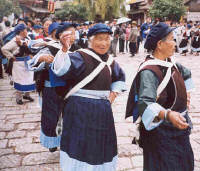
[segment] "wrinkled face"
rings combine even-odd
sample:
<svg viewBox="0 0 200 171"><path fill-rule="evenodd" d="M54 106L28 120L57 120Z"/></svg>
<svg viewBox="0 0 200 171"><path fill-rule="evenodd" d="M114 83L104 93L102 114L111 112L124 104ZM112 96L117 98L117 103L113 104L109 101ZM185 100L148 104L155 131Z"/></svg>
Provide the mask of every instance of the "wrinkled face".
<svg viewBox="0 0 200 171"><path fill-rule="evenodd" d="M170 57L174 54L175 50L175 46L176 44L174 40L174 39L172 31L165 39L166 40L161 40L157 48L158 48L163 55L164 57L165 55L165 59Z"/></svg>
<svg viewBox="0 0 200 171"><path fill-rule="evenodd" d="M48 20L44 23L43 27L44 29L45 34L46 33L48 33L48 29L49 27L52 23L52 21Z"/></svg>
<svg viewBox="0 0 200 171"><path fill-rule="evenodd" d="M24 29L20 34L21 36L25 38L26 36L27 38L27 33L28 35L27 30L28 29Z"/></svg>
<svg viewBox="0 0 200 171"><path fill-rule="evenodd" d="M107 53L110 47L111 42L110 35L111 34L105 33L99 33L98 35L97 33L91 41L91 48L96 52L99 54L103 55L103 54Z"/></svg>

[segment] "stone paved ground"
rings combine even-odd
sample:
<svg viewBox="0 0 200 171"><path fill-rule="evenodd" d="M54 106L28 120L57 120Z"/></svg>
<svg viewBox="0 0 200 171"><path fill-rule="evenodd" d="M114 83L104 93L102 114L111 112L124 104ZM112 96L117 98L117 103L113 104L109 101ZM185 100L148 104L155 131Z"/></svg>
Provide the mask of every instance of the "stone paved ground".
<svg viewBox="0 0 200 171"><path fill-rule="evenodd" d="M51 153L40 145L39 141L40 119L40 109L38 105L37 94L32 92L32 95L36 101L33 103L26 103L22 106L16 106L15 99L14 89L10 86L7 78L0 80L0 170L5 171L60 171L59 162L59 152ZM113 107L118 143L119 158L117 167L117 171L142 171L143 160L142 157L142 150L135 145L130 144L134 133L133 130L133 125L131 119L124 120L125 106L127 98L128 92L126 92L118 97L113 105ZM200 171L200 109L198 108L200 104L200 74L199 70L200 62L200 57L194 56L179 56L175 58L181 63L192 69L193 79L196 86L196 92L192 93L192 103L190 111L194 126L191 136L191 141L195 156L195 171ZM139 64L144 58L144 54L140 52L135 58L130 58L128 54L120 55L116 59L125 71L127 75L127 84L129 88L135 72Z"/></svg>

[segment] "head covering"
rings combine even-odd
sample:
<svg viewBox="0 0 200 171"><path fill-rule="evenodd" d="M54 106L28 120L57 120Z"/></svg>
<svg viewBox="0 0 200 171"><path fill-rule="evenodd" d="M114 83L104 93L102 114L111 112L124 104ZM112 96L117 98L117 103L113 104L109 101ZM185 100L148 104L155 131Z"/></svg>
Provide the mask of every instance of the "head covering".
<svg viewBox="0 0 200 171"><path fill-rule="evenodd" d="M133 24L137 25L137 22L136 21L132 21L132 25Z"/></svg>
<svg viewBox="0 0 200 171"><path fill-rule="evenodd" d="M167 36L168 34L174 30L174 28L171 28L166 24L162 22L158 23L160 24L157 24L151 28L151 29L148 35L147 36L147 37L144 47L145 48L149 50L155 50L157 46L157 42L161 40Z"/></svg>
<svg viewBox="0 0 200 171"><path fill-rule="evenodd" d="M19 24L15 26L14 32L17 33L26 29L27 28L25 24Z"/></svg>
<svg viewBox="0 0 200 171"><path fill-rule="evenodd" d="M59 23L55 22L54 22L49 26L48 30L48 34L51 35L53 31L57 29L59 25Z"/></svg>
<svg viewBox="0 0 200 171"><path fill-rule="evenodd" d="M97 23L99 24L96 24L92 27L89 29L88 33L88 37L90 37L97 34L98 33L107 33L112 34L113 33L111 29L109 29L111 28L106 25L101 23Z"/></svg>
<svg viewBox="0 0 200 171"><path fill-rule="evenodd" d="M39 29L44 28L40 25L35 25L34 24L33 29Z"/></svg>
<svg viewBox="0 0 200 171"><path fill-rule="evenodd" d="M59 34L63 32L67 29L71 27L76 27L76 24L74 23L65 22L61 23L58 27L57 32L56 30L56 35L55 35L58 40L59 38Z"/></svg>

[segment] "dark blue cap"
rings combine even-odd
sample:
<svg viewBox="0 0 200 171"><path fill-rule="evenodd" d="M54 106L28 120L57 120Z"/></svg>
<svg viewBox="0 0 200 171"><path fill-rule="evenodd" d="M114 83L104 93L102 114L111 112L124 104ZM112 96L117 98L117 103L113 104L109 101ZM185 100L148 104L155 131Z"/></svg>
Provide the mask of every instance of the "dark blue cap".
<svg viewBox="0 0 200 171"><path fill-rule="evenodd" d="M162 40L164 38L171 32L175 29L170 27L166 24L162 22L158 23L160 24L157 24L151 28L151 29L148 35L147 36L146 42L145 43L144 48L150 50L155 50L157 46L158 41Z"/></svg>
<svg viewBox="0 0 200 171"><path fill-rule="evenodd" d="M48 34L51 35L52 32L58 28L59 24L60 23L54 22L49 26L48 30Z"/></svg>
<svg viewBox="0 0 200 171"><path fill-rule="evenodd" d="M34 24L33 29L39 29L44 28L40 25L35 25Z"/></svg>
<svg viewBox="0 0 200 171"><path fill-rule="evenodd" d="M76 27L76 24L74 23L65 22L61 23L58 27L57 32L56 30L56 35L55 35L58 40L59 38L59 34L63 32L67 29L71 27Z"/></svg>
<svg viewBox="0 0 200 171"><path fill-rule="evenodd" d="M27 28L25 24L18 24L17 26L16 24L14 31L15 33L25 30Z"/></svg>
<svg viewBox="0 0 200 171"><path fill-rule="evenodd" d="M88 37L90 37L97 34L98 33L107 33L112 34L113 33L111 29L109 29L111 28L106 25L101 23L97 23L99 24L96 24L92 27L89 29L88 33Z"/></svg>

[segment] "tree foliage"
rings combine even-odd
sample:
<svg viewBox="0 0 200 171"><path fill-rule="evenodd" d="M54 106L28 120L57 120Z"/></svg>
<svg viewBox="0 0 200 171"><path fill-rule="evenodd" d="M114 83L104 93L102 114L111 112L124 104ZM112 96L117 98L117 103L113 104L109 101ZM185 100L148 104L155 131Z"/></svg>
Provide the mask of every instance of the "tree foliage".
<svg viewBox="0 0 200 171"><path fill-rule="evenodd" d="M55 12L55 16L59 18L60 19L66 19L74 21L83 21L87 20L88 16L88 12L86 8L86 7L81 4L75 4L65 3L62 9L58 11Z"/></svg>
<svg viewBox="0 0 200 171"><path fill-rule="evenodd" d="M94 20L96 16L100 16L102 20L113 20L111 19L119 17L120 13L125 14L124 5L124 0L77 0L77 2L82 4L87 7L89 7L89 20Z"/></svg>
<svg viewBox="0 0 200 171"><path fill-rule="evenodd" d="M185 14L186 10L185 6L184 8L183 0L154 0L152 5L150 9L150 15L153 19L158 18L161 20L167 19L168 20L175 21L179 21L182 15L183 16Z"/></svg>
<svg viewBox="0 0 200 171"><path fill-rule="evenodd" d="M19 8L19 3L17 2L14 3L10 0L0 0L0 10L1 8L0 14L0 18L1 20L4 16L8 16L13 13L19 14L21 11L20 6Z"/></svg>

